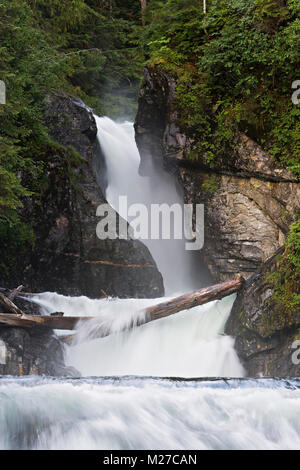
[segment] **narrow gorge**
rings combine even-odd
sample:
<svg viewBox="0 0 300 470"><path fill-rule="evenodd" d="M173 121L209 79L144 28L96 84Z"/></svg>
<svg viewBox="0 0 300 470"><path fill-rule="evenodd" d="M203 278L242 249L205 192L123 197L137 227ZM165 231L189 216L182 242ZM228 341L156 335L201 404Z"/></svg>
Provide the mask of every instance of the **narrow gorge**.
<svg viewBox="0 0 300 470"><path fill-rule="evenodd" d="M300 449L300 275L300 93L299 66L300 0L128 0L0 0L0 450L95 450L97 466L108 450L110 463L124 451L159 450L162 460L167 452L183 451L187 457L202 450ZM136 462L145 464L143 453Z"/></svg>

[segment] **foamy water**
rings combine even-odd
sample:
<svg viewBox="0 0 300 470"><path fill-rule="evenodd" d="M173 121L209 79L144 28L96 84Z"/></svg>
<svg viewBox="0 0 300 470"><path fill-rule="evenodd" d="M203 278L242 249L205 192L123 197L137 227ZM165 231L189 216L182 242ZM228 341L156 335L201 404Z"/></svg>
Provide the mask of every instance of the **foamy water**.
<svg viewBox="0 0 300 470"><path fill-rule="evenodd" d="M123 332L125 328L142 321L144 317L144 308L167 299L108 299L94 300L83 297L68 297L52 293L45 293L35 296L35 301L40 305L44 314L53 311L64 311L66 316L92 316L96 318L90 322L78 325L77 343L66 351L66 362L80 371L82 375L141 375L189 377L219 376L242 377L244 372L235 351L233 338L223 335L225 324L229 315L235 295L164 318ZM92 339L95 329L112 334L104 338Z"/></svg>
<svg viewBox="0 0 300 470"><path fill-rule="evenodd" d="M133 378L113 379L58 379L38 378L18 379L0 378L0 449L7 449L171 449L300 449L300 391L298 381L259 380L213 381L174 381L158 379Z"/></svg>

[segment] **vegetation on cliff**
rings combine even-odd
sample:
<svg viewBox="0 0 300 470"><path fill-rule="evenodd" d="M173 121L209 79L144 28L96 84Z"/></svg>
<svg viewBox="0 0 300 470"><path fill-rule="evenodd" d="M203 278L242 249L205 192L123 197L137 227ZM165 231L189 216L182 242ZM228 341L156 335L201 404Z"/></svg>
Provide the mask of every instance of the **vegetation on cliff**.
<svg viewBox="0 0 300 470"><path fill-rule="evenodd" d="M28 221L21 221L19 215L25 197L33 194L38 198L43 189L44 179L43 168L54 144L49 138L43 122L43 104L48 93L57 90L65 91L82 98L99 113L114 115L134 115L141 62L141 54L137 55L137 47L131 35L133 26L137 28L140 23L139 3L133 0L128 2L125 9L121 1L71 0L0 0L0 80L5 81L7 93L5 105L0 104L0 228L2 269L6 263L4 258L12 260L13 253L19 253L34 241L34 234L28 225ZM62 157L68 155L63 149L59 152ZM57 144L54 150L58 153Z"/></svg>
<svg viewBox="0 0 300 470"><path fill-rule="evenodd" d="M244 133L260 144L262 148L274 156L283 167L300 177L300 105L292 101L293 83L298 79L297 72L300 62L300 51L298 45L300 30L300 0L211 0L207 2L207 12L203 11L201 2L190 0L151 0L147 10L147 25L143 32L144 47L148 65L168 72L176 80L177 106L179 127L192 139L193 147L185 157L196 161L199 155L204 156L208 165L213 168L216 157L228 158L234 152L235 138L238 132ZM276 270L268 280L273 293L270 303L273 313L271 326L265 318L262 323L262 332L268 334L277 327L288 327L299 312L300 300L299 290L300 282L299 221L291 225L283 257L278 261Z"/></svg>
<svg viewBox="0 0 300 470"><path fill-rule="evenodd" d="M277 330L287 328L297 323L297 316L299 315L300 297L300 218L290 226L290 231L285 246L285 251L278 259L276 263L276 270L266 275L266 281L268 285L272 290L272 294L268 300L272 313L271 317L265 314L261 318L258 330L262 336L269 336L276 332Z"/></svg>
<svg viewBox="0 0 300 470"><path fill-rule="evenodd" d="M149 57L149 64L161 67L175 76L177 80L178 108L180 112L180 123L195 139L197 152L206 154L209 161L213 164L213 157L219 152L223 153L232 148L235 134L239 130L246 133L270 152L285 166L300 176L300 107L292 103L292 83L299 77L295 74L300 62L300 53L297 39L300 33L300 0L225 0L212 0L207 2L207 14L203 12L200 3L193 0L170 0L163 2L152 0L148 8L148 19L149 25L143 34Z"/></svg>

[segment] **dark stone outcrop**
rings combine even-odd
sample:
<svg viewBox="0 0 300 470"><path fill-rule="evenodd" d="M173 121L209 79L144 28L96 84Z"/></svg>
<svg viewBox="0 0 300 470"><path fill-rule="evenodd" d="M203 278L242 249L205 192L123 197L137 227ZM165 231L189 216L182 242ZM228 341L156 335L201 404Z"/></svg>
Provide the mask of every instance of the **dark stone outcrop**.
<svg viewBox="0 0 300 470"><path fill-rule="evenodd" d="M31 375L66 376L79 377L80 373L72 367L66 367L64 360L64 351L65 345L60 340L53 330L38 326L31 328L17 328L0 325L0 375L12 375L16 376ZM23 296L18 296L12 300L24 313L39 315L40 313L39 306ZM1 313L11 313L1 306ZM6 295L10 294L9 289L2 292Z"/></svg>
<svg viewBox="0 0 300 470"><path fill-rule="evenodd" d="M139 104L135 124L136 141L141 155L140 174L151 176L152 166L160 167L162 164L162 157L165 153L165 145L164 136L168 135L167 123L172 115L172 106L174 102L176 84L174 80L168 76L165 72L159 70L148 68L144 68L144 81L139 94Z"/></svg>
<svg viewBox="0 0 300 470"><path fill-rule="evenodd" d="M105 188L105 165L97 139L97 129L93 113L81 101L64 94L57 93L48 97L45 107L45 122L54 144L49 146L49 152L45 159L44 185L40 199L29 198L24 201L23 218L32 224L36 238L33 251L26 254L25 261L19 260L19 264L0 282L9 287L23 283L28 291L54 291L68 295L86 295L94 298L106 295L124 297L158 297L163 295L163 283L162 278L149 251L141 242L134 240L100 240L96 235L96 227L100 219L96 215L97 206L106 202L100 187Z"/></svg>
<svg viewBox="0 0 300 470"><path fill-rule="evenodd" d="M268 274L275 271L278 257L283 252L282 248L272 258L267 261L259 272L249 278L238 295L226 326L226 333L235 337L235 347L246 370L248 376L279 376L284 377L300 375L300 360L292 358L297 348L299 351L300 342L294 343L299 339L300 313L291 317L286 315L282 312L276 313L276 309L271 299L273 291L268 279Z"/></svg>
<svg viewBox="0 0 300 470"><path fill-rule="evenodd" d="M31 375L66 376L80 376L80 373L71 367L66 367L64 363L64 351L62 343L56 335L48 330L36 327L29 329L4 327L0 329L0 375L12 375L16 376Z"/></svg>
<svg viewBox="0 0 300 470"><path fill-rule="evenodd" d="M80 373L71 367L66 367L64 361L64 345L59 339L53 331L42 327L27 328L20 328L8 327L0 325L0 375L15 375L19 376L26 375L41 375L64 376L80 376ZM28 299L18 295L13 301L24 313L39 315L40 313L38 305ZM10 313L2 305L1 312L6 313ZM6 289L3 293L8 296L11 292Z"/></svg>

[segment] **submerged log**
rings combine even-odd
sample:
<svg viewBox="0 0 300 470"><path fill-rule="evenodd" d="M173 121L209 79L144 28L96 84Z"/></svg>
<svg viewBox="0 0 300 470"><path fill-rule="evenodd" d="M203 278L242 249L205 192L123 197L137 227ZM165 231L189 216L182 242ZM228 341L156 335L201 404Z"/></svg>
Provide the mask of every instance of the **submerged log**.
<svg viewBox="0 0 300 470"><path fill-rule="evenodd" d="M145 309L145 318L136 326L175 314L183 310L190 309L196 306L204 304L214 300L217 300L236 292L241 288L244 282L243 277L239 276L236 280L225 282L205 288L199 290L158 304ZM13 313L9 314L0 313L0 324L11 326L30 328L34 326L41 326L54 329L73 330L79 321L87 322L95 317L64 317L62 312L56 312L60 314L45 316L33 315L25 314L0 292L0 299L3 304L10 308ZM111 334L109 331L100 329L95 325L95 337L104 337ZM68 335L64 338L67 343L72 343L72 337Z"/></svg>
<svg viewBox="0 0 300 470"><path fill-rule="evenodd" d="M74 341L77 336L76 333L72 333L74 334L62 335L60 335L59 338L61 341L71 346L72 344L73 346Z"/></svg>

